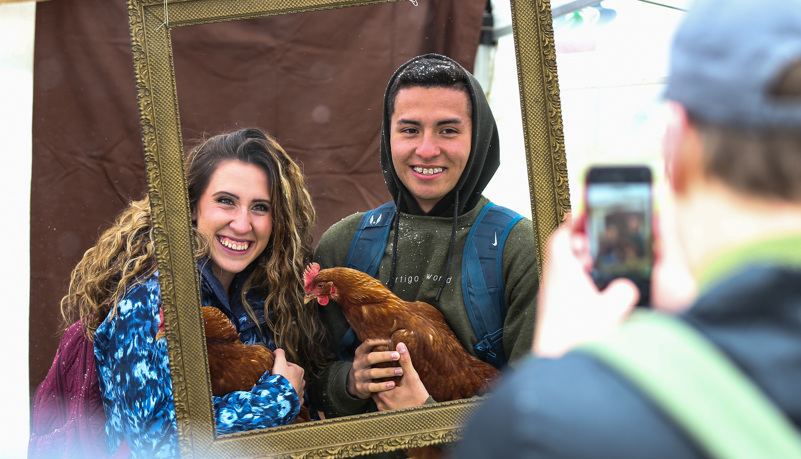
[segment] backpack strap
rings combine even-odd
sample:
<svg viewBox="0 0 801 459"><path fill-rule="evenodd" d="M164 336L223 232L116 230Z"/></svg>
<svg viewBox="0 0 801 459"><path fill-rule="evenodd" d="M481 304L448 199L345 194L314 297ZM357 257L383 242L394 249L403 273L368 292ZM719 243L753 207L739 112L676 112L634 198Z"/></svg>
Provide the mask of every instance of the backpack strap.
<svg viewBox="0 0 801 459"><path fill-rule="evenodd" d="M356 269L374 277L376 276L387 243L389 232L395 213L395 202L388 202L375 209L367 211L362 217L354 234L346 259L345 266L349 268ZM353 361L355 350L361 343L350 326L338 344L337 351L338 357L344 361Z"/></svg>
<svg viewBox="0 0 801 459"><path fill-rule="evenodd" d="M502 255L506 240L513 226L523 217L510 209L490 203L482 208L467 237L462 259L462 291L466 310L478 340L474 349L479 358L501 369L507 362L502 342L503 328L507 308L503 278ZM386 247L389 232L395 212L394 202L389 202L365 213L360 220L350 246L345 265L375 277ZM352 360L355 349L359 343L351 327L338 345L338 356L343 360Z"/></svg>
<svg viewBox="0 0 801 459"><path fill-rule="evenodd" d="M584 345L577 351L592 354L618 372L665 412L711 457L740 458L768 457L801 458L801 437L785 416L750 379L745 376L723 353L694 329L679 319L661 314L643 311L635 313L611 340Z"/></svg>
<svg viewBox="0 0 801 459"><path fill-rule="evenodd" d="M31 414L31 429L28 447L28 457L111 457L107 446L104 427L107 421L98 379L93 343L84 334L80 320L67 328L62 336L53 361L45 379L37 387ZM127 457L130 453L124 439L112 457Z"/></svg>
<svg viewBox="0 0 801 459"><path fill-rule="evenodd" d="M507 361L503 347L503 328L507 308L505 290L503 280L503 269L502 256L506 240L513 226L524 217L509 209L489 202L482 209L468 234L462 258L462 292L467 312L478 341L474 349L478 357L498 368L505 366Z"/></svg>
<svg viewBox="0 0 801 459"><path fill-rule="evenodd" d="M389 202L365 213L360 220L350 246L346 261L346 267L359 270L374 277L377 272L386 246L390 228L395 212L395 202Z"/></svg>

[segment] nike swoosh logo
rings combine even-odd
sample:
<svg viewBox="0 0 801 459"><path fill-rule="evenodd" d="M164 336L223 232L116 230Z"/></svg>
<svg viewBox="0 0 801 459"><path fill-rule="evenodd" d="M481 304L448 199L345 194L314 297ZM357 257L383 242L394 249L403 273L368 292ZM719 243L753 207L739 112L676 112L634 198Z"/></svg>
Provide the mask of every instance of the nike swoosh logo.
<svg viewBox="0 0 801 459"><path fill-rule="evenodd" d="M498 243L497 238L497 232L495 232L494 235L494 242L492 244L493 247L497 246Z"/></svg>

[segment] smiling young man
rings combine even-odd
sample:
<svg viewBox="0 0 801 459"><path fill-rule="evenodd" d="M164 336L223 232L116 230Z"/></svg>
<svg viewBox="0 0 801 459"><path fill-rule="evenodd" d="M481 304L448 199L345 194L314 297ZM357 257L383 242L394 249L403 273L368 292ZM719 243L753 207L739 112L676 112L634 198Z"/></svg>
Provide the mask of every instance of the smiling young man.
<svg viewBox="0 0 801 459"><path fill-rule="evenodd" d="M428 212L455 187L464 170L470 153L472 129L469 98L463 90L444 87L409 87L399 91L395 100L395 110L391 117L390 132L393 165L399 178L413 196L423 212Z"/></svg>
<svg viewBox="0 0 801 459"><path fill-rule="evenodd" d="M333 225L322 237L315 252L315 260L324 268L349 265L367 272L371 271L353 260L354 252L371 252L357 242L363 241L369 227L384 227L386 232L372 237L379 241L373 275L404 300L426 302L439 309L465 348L480 358L484 348L474 349L484 336L478 337L470 318L470 302L464 297L488 295L486 291L463 293L462 266L468 234L492 205L481 193L499 166L500 151L497 127L483 91L473 76L453 60L441 55L429 54L414 58L400 67L391 78L385 95L381 149L381 164L386 183L394 201L387 212L354 214ZM322 395L323 408L328 416L350 415L373 409L385 410L434 403L414 370L414 358L403 346L384 352L374 352L373 347L384 342L371 339L361 344L349 340L348 325L337 305L329 303L320 313L330 333L330 346L340 359L330 365L315 391ZM531 220L513 218L508 224L508 236L504 238L503 226L487 239L470 237L473 244L496 248L499 254L501 300L488 313L500 316L494 358L497 367L527 354L530 347L538 282L534 236ZM400 359L401 368L375 368L375 364ZM378 381L384 377L397 375L396 370L404 375L398 384Z"/></svg>

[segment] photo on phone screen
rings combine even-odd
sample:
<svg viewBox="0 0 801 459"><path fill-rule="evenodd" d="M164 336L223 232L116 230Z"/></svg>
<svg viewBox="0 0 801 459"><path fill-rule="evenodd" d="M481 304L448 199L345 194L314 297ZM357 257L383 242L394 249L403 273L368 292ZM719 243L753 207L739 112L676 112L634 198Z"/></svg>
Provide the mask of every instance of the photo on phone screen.
<svg viewBox="0 0 801 459"><path fill-rule="evenodd" d="M646 305L650 303L650 281L653 262L652 235L652 184L650 168L643 166L607 166L592 168L588 171L585 190L587 218L586 227L593 264L591 275L599 289L603 289L614 279L623 277L632 280L640 291L639 306Z"/></svg>

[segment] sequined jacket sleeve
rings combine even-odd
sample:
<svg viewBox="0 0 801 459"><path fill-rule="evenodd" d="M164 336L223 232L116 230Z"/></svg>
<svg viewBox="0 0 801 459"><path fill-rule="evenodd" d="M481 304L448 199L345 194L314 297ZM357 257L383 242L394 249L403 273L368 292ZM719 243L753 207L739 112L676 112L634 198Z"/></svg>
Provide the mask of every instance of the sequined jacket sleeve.
<svg viewBox="0 0 801 459"><path fill-rule="evenodd" d="M157 274L146 281L133 286L119 303L116 314L110 314L97 330L95 336L95 356L101 393L107 418L106 429L106 441L111 451L115 451L124 438L135 457L171 457L178 456L177 429L166 339L155 339L159 324L160 291ZM294 420L300 410L300 402L294 389L284 377L279 375L271 376L268 371L250 392L236 392L213 399L217 430L221 434L284 425Z"/></svg>

